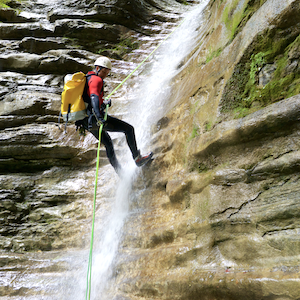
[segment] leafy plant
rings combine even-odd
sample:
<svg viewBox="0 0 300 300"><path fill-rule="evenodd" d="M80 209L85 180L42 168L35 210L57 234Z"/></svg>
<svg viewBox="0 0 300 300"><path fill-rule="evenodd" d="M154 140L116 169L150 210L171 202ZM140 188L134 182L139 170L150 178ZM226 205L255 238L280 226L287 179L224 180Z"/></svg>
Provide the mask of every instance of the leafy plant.
<svg viewBox="0 0 300 300"><path fill-rule="evenodd" d="M256 83L256 76L257 72L259 72L265 63L265 53L261 52L258 53L254 55L253 53L251 56L250 73L250 79L254 85L255 81Z"/></svg>

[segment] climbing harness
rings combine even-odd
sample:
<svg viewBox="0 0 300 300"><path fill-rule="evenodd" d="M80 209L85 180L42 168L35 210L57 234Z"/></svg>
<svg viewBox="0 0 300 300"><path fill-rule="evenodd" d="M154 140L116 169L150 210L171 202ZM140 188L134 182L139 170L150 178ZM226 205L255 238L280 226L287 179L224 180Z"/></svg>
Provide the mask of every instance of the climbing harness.
<svg viewBox="0 0 300 300"><path fill-rule="evenodd" d="M102 123L99 130L99 134L97 154L96 170L95 181L94 194L93 209L92 228L90 246L88 266L87 277L86 300L90 300L91 292L91 286L92 266L92 255L94 236L94 226L95 220L96 202L97 186L98 178L99 164L100 156L100 152L101 136L103 128L103 123ZM185 17L175 28L171 33L169 33L143 61L124 79L107 97L105 97L106 100L110 98L127 80L129 78L134 74L157 49L161 46L163 42L167 39L182 25L185 20ZM107 113L109 105L107 103L106 107L104 119L106 122L107 118Z"/></svg>

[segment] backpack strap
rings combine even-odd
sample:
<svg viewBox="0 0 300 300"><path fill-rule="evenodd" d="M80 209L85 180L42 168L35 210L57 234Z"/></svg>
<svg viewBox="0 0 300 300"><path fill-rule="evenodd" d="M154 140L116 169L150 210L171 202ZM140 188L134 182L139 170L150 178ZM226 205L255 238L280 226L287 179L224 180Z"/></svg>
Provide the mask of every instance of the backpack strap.
<svg viewBox="0 0 300 300"><path fill-rule="evenodd" d="M86 77L86 83L84 88L83 97L84 102L88 103L90 106L90 98L87 93L88 85L88 81L89 81L91 76L95 74L87 74L85 75Z"/></svg>

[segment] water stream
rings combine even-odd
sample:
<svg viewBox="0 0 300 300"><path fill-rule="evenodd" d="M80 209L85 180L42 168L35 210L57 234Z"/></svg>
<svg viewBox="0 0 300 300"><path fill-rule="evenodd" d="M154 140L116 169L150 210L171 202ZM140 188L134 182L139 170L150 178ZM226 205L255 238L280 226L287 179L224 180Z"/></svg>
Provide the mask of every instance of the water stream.
<svg viewBox="0 0 300 300"><path fill-rule="evenodd" d="M197 31L201 23L201 14L208 1L206 0L183 16L185 20L159 48L151 58L149 62L143 66L139 72L139 76L135 78L135 85L128 91L132 100L129 110L127 121L135 127L138 145L143 153L144 152L151 150L150 139L151 126L157 122L161 117L166 108L171 88L171 80L180 70L180 64L188 55L191 49L196 45L198 32ZM117 189L115 199L111 207L111 211L107 218L106 225L102 227L105 232L95 232L99 238L95 244L93 261L92 286L92 299L111 299L104 292L108 283L118 251L119 246L123 235L123 227L130 213L130 200L135 197L132 190L132 185L140 170L136 168L128 150L123 161L128 162L124 168L124 173L123 177L117 184Z"/></svg>
<svg viewBox="0 0 300 300"><path fill-rule="evenodd" d="M147 61L116 94L121 95L128 110L123 119L133 125L136 131L137 143L143 153L151 150L150 139L151 128L163 115L167 107L171 89L171 80L181 69L182 63L197 43L198 29L201 23L201 14L208 1L204 1L183 14L184 21ZM136 167L123 137L121 162L124 167L124 173L121 179L115 178L114 172L110 166L105 167L99 174L101 185L107 185L104 190L115 190L113 197L106 199L101 203L96 215L95 238L93 252L92 285L91 299L112 299L109 295L109 291L118 289L114 285L112 278L116 262L118 258L123 237L126 233L124 227L130 227L130 215L139 214L139 209L143 209L142 201L133 206L132 202L139 197L141 191L133 190L132 187L141 170ZM86 290L86 283L88 260L88 249L77 250L30 253L26 257L16 254L11 254L11 260L17 266L8 267L4 270L1 278L5 285L11 285L12 292L10 297L4 299L24 299L28 300L41 299L46 300L50 299L83 300ZM166 24L157 36L153 36L143 45L144 49L137 50L140 61L147 55L175 28L173 24ZM98 201L102 201L101 196L100 188ZM31 13L39 13L39 9ZM117 137L123 136L116 133Z"/></svg>

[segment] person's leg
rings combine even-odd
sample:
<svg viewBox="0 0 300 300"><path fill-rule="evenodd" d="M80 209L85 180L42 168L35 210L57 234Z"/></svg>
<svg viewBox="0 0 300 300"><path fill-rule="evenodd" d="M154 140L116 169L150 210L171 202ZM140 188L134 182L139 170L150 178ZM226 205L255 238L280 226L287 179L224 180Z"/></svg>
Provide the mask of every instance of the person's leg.
<svg viewBox="0 0 300 300"><path fill-rule="evenodd" d="M137 148L135 134L133 126L123 121L113 117L109 116L108 116L105 127L105 131L117 132L121 132L125 134L127 143L131 151L132 155L134 159L140 155L139 151Z"/></svg>
<svg viewBox="0 0 300 300"><path fill-rule="evenodd" d="M106 131L102 131L101 138L101 143L104 144L104 145L106 149L106 153L111 165L112 165L117 173L119 173L121 169L121 167L116 157L112 141L110 137Z"/></svg>
<svg viewBox="0 0 300 300"><path fill-rule="evenodd" d="M110 163L114 168L117 173L121 170L120 164L119 163L116 157L112 141L108 133L103 130L102 129L101 138L101 143L105 146L106 150L106 153ZM88 118L85 118L83 121L83 125L85 129L89 130L89 132L91 132L98 141L99 137L99 128L97 129L88 129ZM97 126L92 126L95 127Z"/></svg>

